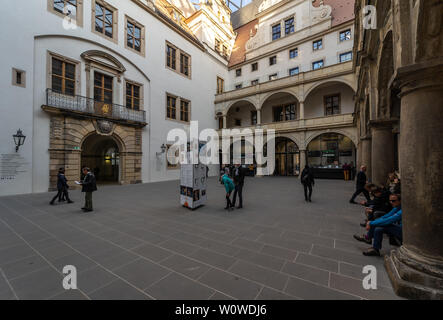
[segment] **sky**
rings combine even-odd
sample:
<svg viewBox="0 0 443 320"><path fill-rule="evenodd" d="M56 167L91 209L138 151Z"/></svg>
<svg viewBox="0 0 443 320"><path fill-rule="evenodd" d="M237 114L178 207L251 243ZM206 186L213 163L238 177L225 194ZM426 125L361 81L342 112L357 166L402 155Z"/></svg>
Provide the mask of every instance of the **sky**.
<svg viewBox="0 0 443 320"><path fill-rule="evenodd" d="M231 2L235 4L239 7L244 6L252 2L252 0L228 0ZM232 11L236 11L238 9L235 6L231 5L229 6Z"/></svg>

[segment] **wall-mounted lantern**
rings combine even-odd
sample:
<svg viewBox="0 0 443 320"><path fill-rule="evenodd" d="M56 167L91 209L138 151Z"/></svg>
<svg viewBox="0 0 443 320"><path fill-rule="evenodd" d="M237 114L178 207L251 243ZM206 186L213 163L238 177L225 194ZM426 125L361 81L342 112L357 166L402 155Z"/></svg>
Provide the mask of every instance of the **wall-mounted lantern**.
<svg viewBox="0 0 443 320"><path fill-rule="evenodd" d="M22 133L21 129L18 129L16 134L13 135L13 137L16 147L16 152L18 152L20 146L24 144L26 136Z"/></svg>
<svg viewBox="0 0 443 320"><path fill-rule="evenodd" d="M161 147L161 152L156 152L156 155L159 156L165 153L167 146L166 148L165 144L162 144Z"/></svg>

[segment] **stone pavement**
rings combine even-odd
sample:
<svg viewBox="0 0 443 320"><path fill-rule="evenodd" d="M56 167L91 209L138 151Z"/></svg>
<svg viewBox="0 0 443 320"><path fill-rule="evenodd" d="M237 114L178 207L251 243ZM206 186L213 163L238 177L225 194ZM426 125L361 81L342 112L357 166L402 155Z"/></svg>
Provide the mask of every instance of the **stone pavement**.
<svg viewBox="0 0 443 320"><path fill-rule="evenodd" d="M179 183L175 181L129 186L104 186L94 193L94 213L82 213L83 195L78 190L71 193L74 204L48 205L53 193L0 197L0 299L332 299L396 299L383 265L383 258L364 257L361 252L369 246L353 240L352 234L364 232L358 225L363 219L363 208L347 203L354 189L354 182L318 180L314 190L313 203L305 203L301 183L295 178L246 178L244 193L244 209L228 212L224 210L224 189L214 177L209 180L207 205L191 212L179 205ZM362 286L362 267L373 264L378 270L378 290L364 290ZM78 290L64 290L62 286L62 270L65 265L73 265L77 268ZM383 248L383 255L390 250L389 246Z"/></svg>

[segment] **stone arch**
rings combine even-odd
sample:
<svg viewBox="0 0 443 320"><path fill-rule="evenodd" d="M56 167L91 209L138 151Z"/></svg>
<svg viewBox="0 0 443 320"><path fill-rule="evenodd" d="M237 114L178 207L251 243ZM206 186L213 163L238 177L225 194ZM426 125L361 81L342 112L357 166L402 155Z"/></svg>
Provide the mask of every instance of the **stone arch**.
<svg viewBox="0 0 443 320"><path fill-rule="evenodd" d="M344 130L340 129L329 129L327 130L315 131L311 133L310 134L306 139L305 144L307 148L311 142L318 137L324 134L333 133L340 134L348 138L353 142L355 147L358 145L358 138L354 135Z"/></svg>
<svg viewBox="0 0 443 320"><path fill-rule="evenodd" d="M256 109L261 110L266 101L271 97L277 94L284 93L288 94L293 96L297 101L298 102L302 101L297 93L294 92L290 90L277 90L279 91L275 91L261 95L259 104L259 108Z"/></svg>
<svg viewBox="0 0 443 320"><path fill-rule="evenodd" d="M300 151L305 149L305 145L304 145L303 141L300 140L295 134L285 133L276 133L275 137L277 138L281 137L282 138L286 138L292 141L296 144Z"/></svg>
<svg viewBox="0 0 443 320"><path fill-rule="evenodd" d="M356 89L356 84L355 84L344 79L336 78L333 79L320 81L315 83L311 85L307 91L305 91L303 101L306 101L310 94L316 89L322 86L323 85L330 83L342 83L348 86L354 93L355 95Z"/></svg>
<svg viewBox="0 0 443 320"><path fill-rule="evenodd" d="M376 86L378 94L377 101L376 114L377 118L388 118L390 113L390 104L391 100L390 87L390 82L394 73L394 65L393 42L393 33L390 29L383 40L383 42L378 59L377 82L377 86Z"/></svg>
<svg viewBox="0 0 443 320"><path fill-rule="evenodd" d="M226 116L231 108L236 104L239 103L244 102L248 102L253 105L256 110L257 110L257 106L255 101L252 99L248 97L243 97L245 98L238 99L227 104L228 105L224 108L223 115L224 116Z"/></svg>

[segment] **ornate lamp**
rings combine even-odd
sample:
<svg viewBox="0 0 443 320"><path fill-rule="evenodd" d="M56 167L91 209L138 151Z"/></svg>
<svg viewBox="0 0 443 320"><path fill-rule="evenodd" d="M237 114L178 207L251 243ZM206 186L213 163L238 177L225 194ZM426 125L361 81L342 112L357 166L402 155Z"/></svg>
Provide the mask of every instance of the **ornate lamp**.
<svg viewBox="0 0 443 320"><path fill-rule="evenodd" d="M24 144L26 136L22 133L21 129L18 129L16 134L13 135L13 137L16 147L16 152L18 152L20 146Z"/></svg>
<svg viewBox="0 0 443 320"><path fill-rule="evenodd" d="M161 152L156 152L157 157L158 156L165 153L167 146L166 148L165 144L162 144L161 147Z"/></svg>

